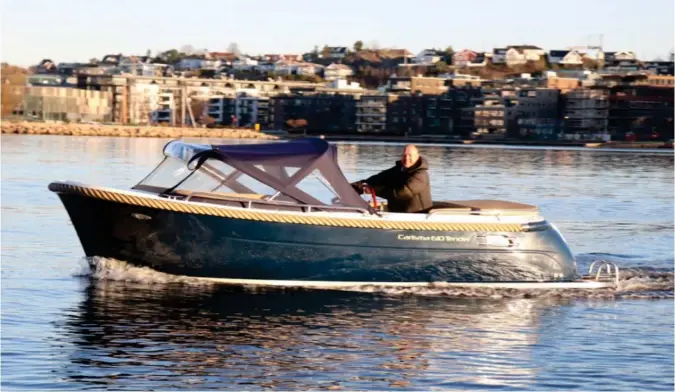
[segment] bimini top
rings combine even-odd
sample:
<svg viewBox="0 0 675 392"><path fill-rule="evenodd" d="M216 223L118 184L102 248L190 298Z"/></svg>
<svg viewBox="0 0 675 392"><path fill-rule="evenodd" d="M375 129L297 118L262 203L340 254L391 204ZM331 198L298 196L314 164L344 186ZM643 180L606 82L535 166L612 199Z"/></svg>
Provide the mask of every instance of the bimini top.
<svg viewBox="0 0 675 392"><path fill-rule="evenodd" d="M251 179L273 189L276 194L268 195L275 200L314 205L335 205L368 209L369 205L353 189L342 172L337 161L337 148L322 139L314 138L307 138L281 142L257 144L213 145L190 144L179 141L171 141L164 148L164 155L184 161L191 173L179 181L187 184L187 177L198 171L205 171L218 177L219 183L213 190L223 187L227 188L237 193L258 193L249 186ZM330 197L326 200L327 189ZM214 164L214 160L223 164ZM313 185L309 179L313 178Z"/></svg>

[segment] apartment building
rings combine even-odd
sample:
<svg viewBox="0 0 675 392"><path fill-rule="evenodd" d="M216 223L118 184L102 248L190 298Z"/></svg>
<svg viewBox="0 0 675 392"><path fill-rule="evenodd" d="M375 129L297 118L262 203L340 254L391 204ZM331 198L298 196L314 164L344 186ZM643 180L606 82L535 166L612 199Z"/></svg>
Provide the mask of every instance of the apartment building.
<svg viewBox="0 0 675 392"><path fill-rule="evenodd" d="M362 95L356 103L355 128L357 132L364 133L382 133L387 131L387 120L389 103L396 97L390 95Z"/></svg>
<svg viewBox="0 0 675 392"><path fill-rule="evenodd" d="M569 138L586 140L595 139L607 139L608 118L609 110L609 90L603 87L583 87L568 91L564 96L564 105L563 116L564 120L564 129L566 133L570 134Z"/></svg>
<svg viewBox="0 0 675 392"><path fill-rule="evenodd" d="M609 89L608 130L613 138L624 139L628 132L635 134L638 140L648 140L653 137L664 140L673 139L674 91L673 87L640 85L638 86L616 86Z"/></svg>

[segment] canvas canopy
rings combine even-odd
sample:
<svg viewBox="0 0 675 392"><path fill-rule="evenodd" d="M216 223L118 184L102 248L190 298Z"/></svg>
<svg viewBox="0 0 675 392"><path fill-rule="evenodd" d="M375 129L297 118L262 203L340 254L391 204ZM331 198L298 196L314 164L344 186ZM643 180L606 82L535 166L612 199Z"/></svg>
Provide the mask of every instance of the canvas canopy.
<svg viewBox="0 0 675 392"><path fill-rule="evenodd" d="M240 177L246 175L277 191L281 197L277 199L312 205L336 205L366 209L370 206L353 189L342 172L337 161L337 148L322 139L314 138L306 138L277 143L226 145L203 145L191 144L175 141L166 146L164 151L167 156L172 156L187 162L188 168L196 171L213 158L235 169L224 177L222 185L237 192L244 193L251 190L237 181ZM319 197L299 184L309 176L319 176L324 185L337 196L332 198L331 203L321 201Z"/></svg>

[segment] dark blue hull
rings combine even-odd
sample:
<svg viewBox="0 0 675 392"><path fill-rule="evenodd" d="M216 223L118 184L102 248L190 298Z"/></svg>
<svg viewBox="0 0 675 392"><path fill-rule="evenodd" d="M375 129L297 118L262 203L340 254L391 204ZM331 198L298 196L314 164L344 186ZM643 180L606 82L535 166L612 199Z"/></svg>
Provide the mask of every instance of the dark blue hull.
<svg viewBox="0 0 675 392"><path fill-rule="evenodd" d="M547 225L534 231L507 233L487 233L508 236L517 246L485 245L476 232L449 232L333 227L299 224L265 222L186 213L132 205L74 194L60 193L60 197L70 216L87 256L109 257L172 274L216 278L283 280L377 282L503 282L564 281L577 279L576 263L558 231Z"/></svg>

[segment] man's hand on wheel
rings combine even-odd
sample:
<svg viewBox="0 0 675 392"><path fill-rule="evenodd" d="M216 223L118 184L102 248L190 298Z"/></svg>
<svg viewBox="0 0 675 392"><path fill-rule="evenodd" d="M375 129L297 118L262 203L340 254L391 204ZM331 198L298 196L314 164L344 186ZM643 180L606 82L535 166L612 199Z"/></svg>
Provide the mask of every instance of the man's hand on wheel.
<svg viewBox="0 0 675 392"><path fill-rule="evenodd" d="M368 186L367 185L366 183L362 181L358 181L351 184L352 188L358 193L360 194L364 193L364 188Z"/></svg>

